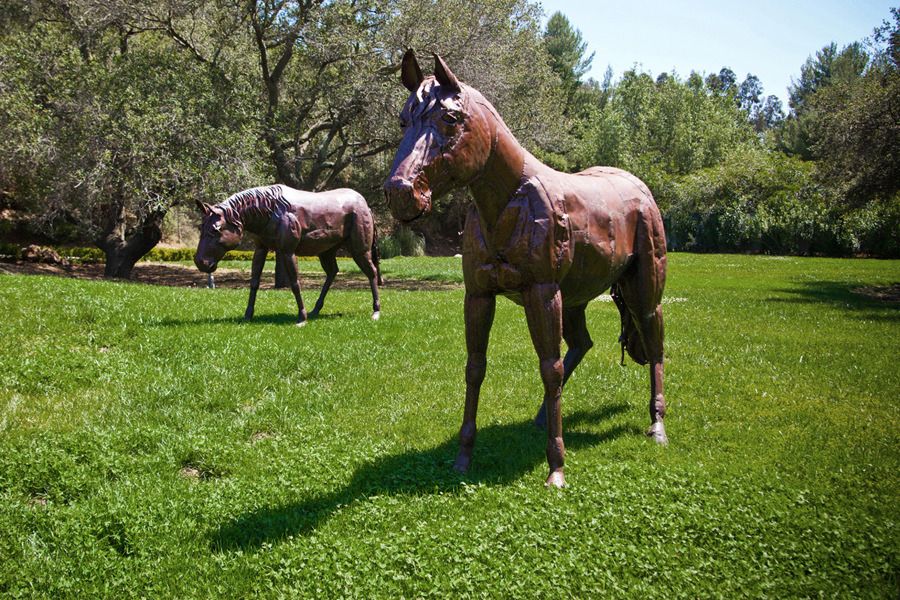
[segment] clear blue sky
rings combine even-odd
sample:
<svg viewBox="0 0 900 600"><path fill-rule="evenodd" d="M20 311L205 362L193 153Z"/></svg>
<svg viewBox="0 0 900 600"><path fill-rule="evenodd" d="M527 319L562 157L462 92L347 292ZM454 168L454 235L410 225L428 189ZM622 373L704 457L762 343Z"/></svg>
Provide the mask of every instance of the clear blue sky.
<svg viewBox="0 0 900 600"><path fill-rule="evenodd" d="M612 67L615 80L635 64L654 75L675 70L683 79L693 70L705 74L717 72L726 65L736 73L739 84L749 72L760 78L766 95L775 94L783 100L787 110L787 87L793 78L799 78L800 67L808 56L832 41L841 46L871 35L873 29L889 17L893 2L876 0L751 0L746 1L720 0L634 0L623 2L604 0L541 0L545 13L544 22L556 11L562 12L581 33L588 46L588 53L595 52L592 69L587 75L601 81L608 64Z"/></svg>

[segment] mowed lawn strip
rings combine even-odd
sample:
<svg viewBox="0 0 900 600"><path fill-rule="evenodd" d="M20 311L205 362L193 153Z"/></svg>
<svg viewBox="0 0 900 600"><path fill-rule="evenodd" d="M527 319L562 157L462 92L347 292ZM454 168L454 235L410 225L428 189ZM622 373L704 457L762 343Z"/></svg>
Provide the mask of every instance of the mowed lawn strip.
<svg viewBox="0 0 900 600"><path fill-rule="evenodd" d="M371 322L369 291L333 290L321 317L298 329L289 291L261 291L254 323L240 323L248 291L189 289L35 276L0 275L0 597L547 597L557 590L576 597L785 597L812 596L894 597L898 596L900 468L900 307L870 294L900 281L900 261L671 254L665 308L668 448L659 448L642 435L648 423L647 369L619 361L617 310L603 298L588 307L588 323L595 345L566 387L563 400L568 489L545 490L545 435L530 425L543 391L521 307L499 299L478 415L479 431L472 470L465 477L452 472L464 395L463 291L383 291L381 320ZM383 260L385 276L460 282L459 258ZM319 290L303 290L309 306Z"/></svg>

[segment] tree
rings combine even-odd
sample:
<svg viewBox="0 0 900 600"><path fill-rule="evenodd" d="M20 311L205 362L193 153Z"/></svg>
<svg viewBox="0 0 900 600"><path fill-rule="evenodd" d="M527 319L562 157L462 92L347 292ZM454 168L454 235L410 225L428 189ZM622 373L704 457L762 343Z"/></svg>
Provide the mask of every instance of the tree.
<svg viewBox="0 0 900 600"><path fill-rule="evenodd" d="M749 73L738 89L736 100L741 109L752 119L761 108L762 102L763 87L758 77Z"/></svg>
<svg viewBox="0 0 900 600"><path fill-rule="evenodd" d="M58 238L68 232L80 239L92 239L107 255L105 275L129 278L135 262L159 241L163 219L170 206L205 194L252 166L242 132L242 120L231 109L235 94L217 83L208 70L187 61L170 41L152 31L140 36L127 24L127 14L106 6L85 1L43 5L32 11L0 39L7 60L2 63L3 79L12 82L14 93L0 101L0 121L17 131L0 155L0 187L19 205L29 209L37 226ZM24 177L17 173L20 165L34 161L38 166ZM13 126L21 119L33 129Z"/></svg>
<svg viewBox="0 0 900 600"><path fill-rule="evenodd" d="M777 128L783 121L785 117L781 101L776 95L769 95L758 112L753 120L754 129L759 133L765 131Z"/></svg>
<svg viewBox="0 0 900 600"><path fill-rule="evenodd" d="M647 73L629 70L612 90L607 105L593 115L583 135L586 142L580 145L579 165L603 164L622 167L645 179L664 202L665 193L661 191L671 177L685 174L717 163L731 147L751 141L754 137L745 116L731 97L708 93L701 76L693 72L685 82L674 73L654 79Z"/></svg>
<svg viewBox="0 0 900 600"><path fill-rule="evenodd" d="M812 138L811 129L815 127L817 116L810 104L810 99L820 91L834 84L846 84L860 77L868 64L869 58L861 43L856 42L845 46L839 53L834 42L820 49L814 57L810 56L801 68L800 79L792 82L789 88L789 104L791 111L779 133L779 147L787 153L798 156L807 161L816 158L811 148L815 142Z"/></svg>
<svg viewBox="0 0 900 600"><path fill-rule="evenodd" d="M711 74L707 76L705 83L708 89L713 93L717 95L724 96L737 93L737 89L736 85L737 77L735 73L728 67L723 67L718 74Z"/></svg>
<svg viewBox="0 0 900 600"><path fill-rule="evenodd" d="M586 56L587 43L583 41L580 31L574 28L566 17L560 12L555 12L548 21L543 36L545 46L550 59L550 66L560 79L567 99L563 113L567 115L571 112L575 103L577 93L581 85L581 78L590 68L595 53Z"/></svg>
<svg viewBox="0 0 900 600"><path fill-rule="evenodd" d="M860 50L853 44L851 53L842 52L840 56L847 56L843 68L837 59L830 82L805 98L808 111L816 117L809 124L812 155L817 159L820 173L825 181L836 188L852 204L858 206L873 200L890 201L900 192L900 66L897 61L900 38L900 10L893 9L894 23L876 31L874 55L861 71L859 64Z"/></svg>
<svg viewBox="0 0 900 600"><path fill-rule="evenodd" d="M397 81L400 58L407 47L442 53L464 80L478 86L495 104L524 143L560 138L558 90L546 59L539 24L539 7L523 0L445 0L438 5L430 0L304 0L233 2L224 0L132 2L128 0L18 0L2 17L10 25L0 33L0 90L0 122L11 141L0 149L0 198L23 207L57 240L67 230L79 239L90 237L107 250L110 275L126 276L135 259L158 239L159 223L170 206L198 196L211 201L243 188L275 181L310 190L351 185L369 196L376 210L381 201L380 182L389 166L387 156L401 137L395 118L405 94Z"/></svg>

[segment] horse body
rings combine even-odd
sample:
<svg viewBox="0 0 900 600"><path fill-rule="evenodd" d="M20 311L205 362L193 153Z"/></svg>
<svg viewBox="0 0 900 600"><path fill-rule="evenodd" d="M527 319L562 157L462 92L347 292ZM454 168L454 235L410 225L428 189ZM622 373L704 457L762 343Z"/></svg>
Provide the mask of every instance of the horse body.
<svg viewBox="0 0 900 600"><path fill-rule="evenodd" d="M526 176L491 228L486 232L475 206L470 208L464 234L463 266L468 290L482 293L497 292L522 305L522 289L532 283L559 283L564 308L581 306L608 290L621 276L638 250L638 223L650 222L649 232L661 233L661 217L649 191L643 183L623 170L607 167L596 167L574 175L554 171L529 155L526 159ZM664 253L664 238L654 240Z"/></svg>
<svg viewBox="0 0 900 600"><path fill-rule="evenodd" d="M467 218L463 241L463 267L466 290L465 329L467 350L466 397L456 468L464 472L469 466L475 441L477 404L486 370L486 352L498 294L523 305L544 386L544 400L534 422L547 428L548 485L563 486L564 449L560 405L562 387L593 344L586 327L585 309L588 302L609 288L621 315L621 344L638 364L650 364L650 434L658 443L667 443L664 426L662 297L666 270L665 237L661 216L647 186L628 172L609 167L594 167L577 174L563 174L543 164L520 145L492 105L478 91L458 81L441 59L435 55L435 77L424 78L411 50L403 57L401 80L411 93L400 115L405 133L384 190L393 215L402 220L412 220L431 209L432 196L466 184L475 200ZM564 360L559 360L562 339L569 346Z"/></svg>
<svg viewBox="0 0 900 600"><path fill-rule="evenodd" d="M344 246L352 254L361 254L370 249L374 240L374 222L370 209L362 196L353 190L345 188L316 193L298 190L278 184L281 193L287 205L281 210L274 210L263 219L246 221L245 231L255 243L268 249L290 251L299 256L317 256ZM253 188L265 193L267 188Z"/></svg>
<svg viewBox="0 0 900 600"><path fill-rule="evenodd" d="M373 320L380 316L380 305L377 285L381 283L374 229L374 220L365 199L352 189L338 189L320 193L305 192L282 185L274 185L243 190L216 206L200 205L205 215L195 261L202 272L213 272L225 251L237 246L244 234L256 245L251 272L251 293L244 319L252 318L262 270L268 251L275 250L277 260L284 267L298 306L298 324L303 325L307 318L300 293L295 255L318 256L327 277L310 317L317 315L321 309L326 295L338 271L336 256L338 249L345 248L369 280L373 296Z"/></svg>

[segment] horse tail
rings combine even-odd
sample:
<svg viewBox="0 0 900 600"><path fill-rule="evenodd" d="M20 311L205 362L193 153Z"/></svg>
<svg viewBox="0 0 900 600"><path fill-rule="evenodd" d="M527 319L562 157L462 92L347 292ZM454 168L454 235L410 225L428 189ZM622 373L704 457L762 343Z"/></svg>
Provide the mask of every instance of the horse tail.
<svg viewBox="0 0 900 600"><path fill-rule="evenodd" d="M639 365L645 365L648 363L641 338L633 317L623 297L623 293L618 281L610 288L610 294L620 314L620 335L618 341L621 347L621 354L620 365L625 366L625 357L626 351L631 358Z"/></svg>
<svg viewBox="0 0 900 600"><path fill-rule="evenodd" d="M377 230L373 225L373 239L371 249L372 260L375 267L376 268L377 282L379 286L384 284L382 273L380 267L380 252L378 246L378 237Z"/></svg>
<svg viewBox="0 0 900 600"><path fill-rule="evenodd" d="M622 362L626 351L636 363L644 365L652 361L663 361L663 323L661 302L665 284L667 263L665 234L661 216L655 201L649 196L649 201L642 206L635 233L635 252L633 262L611 288L611 295L620 313L621 323L619 342L622 347Z"/></svg>

